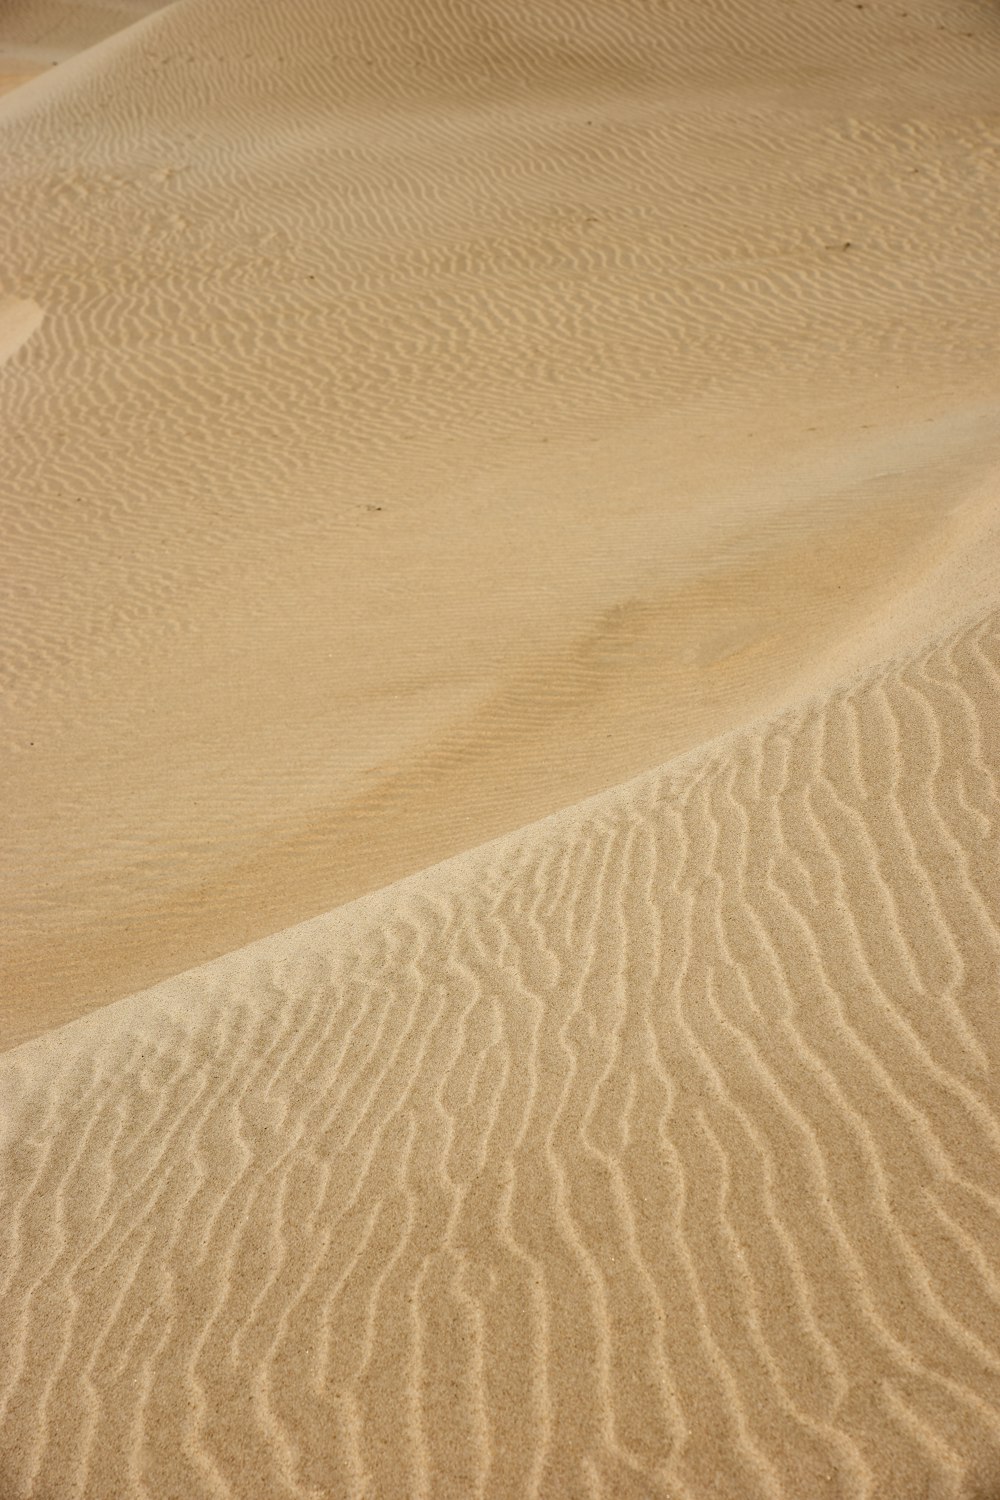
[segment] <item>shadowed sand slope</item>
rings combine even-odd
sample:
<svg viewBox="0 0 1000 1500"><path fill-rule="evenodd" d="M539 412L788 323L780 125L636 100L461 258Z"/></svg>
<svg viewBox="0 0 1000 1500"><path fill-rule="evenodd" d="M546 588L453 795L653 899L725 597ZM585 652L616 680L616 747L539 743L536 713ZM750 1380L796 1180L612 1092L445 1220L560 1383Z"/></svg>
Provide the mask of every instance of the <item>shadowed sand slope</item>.
<svg viewBox="0 0 1000 1500"><path fill-rule="evenodd" d="M4 0L0 13L0 95L37 77L56 65L125 28L158 9L170 0Z"/></svg>
<svg viewBox="0 0 1000 1500"><path fill-rule="evenodd" d="M995 388L1000 302L995 164L1000 90L1000 16L991 0L753 0L531 0L182 0L170 7L37 5L10 14L81 38L98 16L143 17L2 100L0 503L4 546L0 665L5 693L2 1044L7 1044L576 802L801 695L804 679L949 544L954 508L1000 457Z"/></svg>
<svg viewBox="0 0 1000 1500"><path fill-rule="evenodd" d="M998 866L1000 623L995 615L583 805L23 1046L0 1062L0 1089L11 1104L0 1174L0 1487L5 1496L440 1496L889 1497L988 1497L1000 1492L1000 878Z"/></svg>

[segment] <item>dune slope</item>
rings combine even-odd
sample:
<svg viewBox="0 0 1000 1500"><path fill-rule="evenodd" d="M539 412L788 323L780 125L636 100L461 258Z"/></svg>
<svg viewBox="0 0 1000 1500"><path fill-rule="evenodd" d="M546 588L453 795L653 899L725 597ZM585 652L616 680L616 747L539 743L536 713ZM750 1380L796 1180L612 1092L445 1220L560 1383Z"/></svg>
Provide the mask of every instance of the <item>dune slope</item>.
<svg viewBox="0 0 1000 1500"><path fill-rule="evenodd" d="M1000 798L1000 619L994 612L797 708L521 832L21 1046L0 1062L0 1086L12 1109L1 1163L0 1464L4 1495L366 1496L987 1497L1000 1487Z"/></svg>
<svg viewBox="0 0 1000 1500"><path fill-rule="evenodd" d="M58 64L76 55L158 9L170 0L5 0L0 17L0 95L31 81Z"/></svg>
<svg viewBox="0 0 1000 1500"><path fill-rule="evenodd" d="M996 384L1000 15L988 0L726 1L179 0L39 1L0 15L0 53L18 35L63 48L64 62L0 99L0 486L4 845L0 901L0 1500L356 1500L592 1497L676 1500L994 1500L1000 1492L1000 441Z"/></svg>
<svg viewBox="0 0 1000 1500"><path fill-rule="evenodd" d="M15 1041L575 802L800 695L812 671L950 544L953 510L1000 459L994 370L1000 320L995 179L1000 22L993 0L763 0L501 3L497 0L180 0L171 6L41 6L36 18L141 17L0 102L2 262L0 413L5 830L0 1043Z"/></svg>

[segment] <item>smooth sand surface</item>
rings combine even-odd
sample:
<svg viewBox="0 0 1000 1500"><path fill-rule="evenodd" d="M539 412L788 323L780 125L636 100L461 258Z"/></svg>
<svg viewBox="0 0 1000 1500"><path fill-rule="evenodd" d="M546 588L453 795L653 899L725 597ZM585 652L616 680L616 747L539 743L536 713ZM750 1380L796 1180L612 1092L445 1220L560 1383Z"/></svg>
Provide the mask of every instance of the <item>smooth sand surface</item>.
<svg viewBox="0 0 1000 1500"><path fill-rule="evenodd" d="M1000 15L986 0L454 5L434 0L179 0L169 7L52 6L67 39L57 65L0 101L4 863L0 1086L0 1500L127 1497L873 1497L988 1500L1000 1493L1000 279ZM28 44L0 21L0 54Z"/></svg>

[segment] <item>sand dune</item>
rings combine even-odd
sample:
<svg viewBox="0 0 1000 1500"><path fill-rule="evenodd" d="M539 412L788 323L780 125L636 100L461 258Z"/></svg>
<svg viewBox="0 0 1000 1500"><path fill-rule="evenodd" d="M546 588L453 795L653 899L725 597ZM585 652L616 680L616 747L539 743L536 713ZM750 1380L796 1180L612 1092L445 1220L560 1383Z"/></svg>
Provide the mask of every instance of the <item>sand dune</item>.
<svg viewBox="0 0 1000 1500"><path fill-rule="evenodd" d="M818 664L951 543L951 512L996 464L997 216L992 184L1000 24L985 0L734 5L414 0L182 0L100 40L2 102L4 295L38 305L45 319L3 368L4 667L9 861L4 878L3 1036L7 1044L591 795L800 695Z"/></svg>
<svg viewBox="0 0 1000 1500"><path fill-rule="evenodd" d="M33 0L0 14L0 224L0 358L4 859L0 909L0 1500L537 1496L694 1500L990 1500L1000 1494L1000 575L996 146L1000 16L986 0L494 4L492 0L189 0L104 4Z"/></svg>
<svg viewBox="0 0 1000 1500"><path fill-rule="evenodd" d="M0 17L0 96L46 73L52 68L159 9L168 0L5 0Z"/></svg>
<svg viewBox="0 0 1000 1500"><path fill-rule="evenodd" d="M2 1062L3 1092L16 1101L3 1162L2 1456L7 1495L342 1495L987 1496L1000 1487L1000 1185L998 764L1000 620L993 614L926 651L527 830L18 1048Z"/></svg>

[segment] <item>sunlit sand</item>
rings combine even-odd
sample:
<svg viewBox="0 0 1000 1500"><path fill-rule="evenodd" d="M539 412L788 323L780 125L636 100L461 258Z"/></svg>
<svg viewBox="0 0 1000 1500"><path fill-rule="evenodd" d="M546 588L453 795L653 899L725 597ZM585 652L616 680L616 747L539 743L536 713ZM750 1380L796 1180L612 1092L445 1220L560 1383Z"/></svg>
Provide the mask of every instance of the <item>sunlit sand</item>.
<svg viewBox="0 0 1000 1500"><path fill-rule="evenodd" d="M0 16L0 372L5 816L0 983L0 1497L331 1496L985 1497L1000 1491L1000 573L998 341L1000 14L984 0L545 3L207 0L108 6L36 2Z"/></svg>

